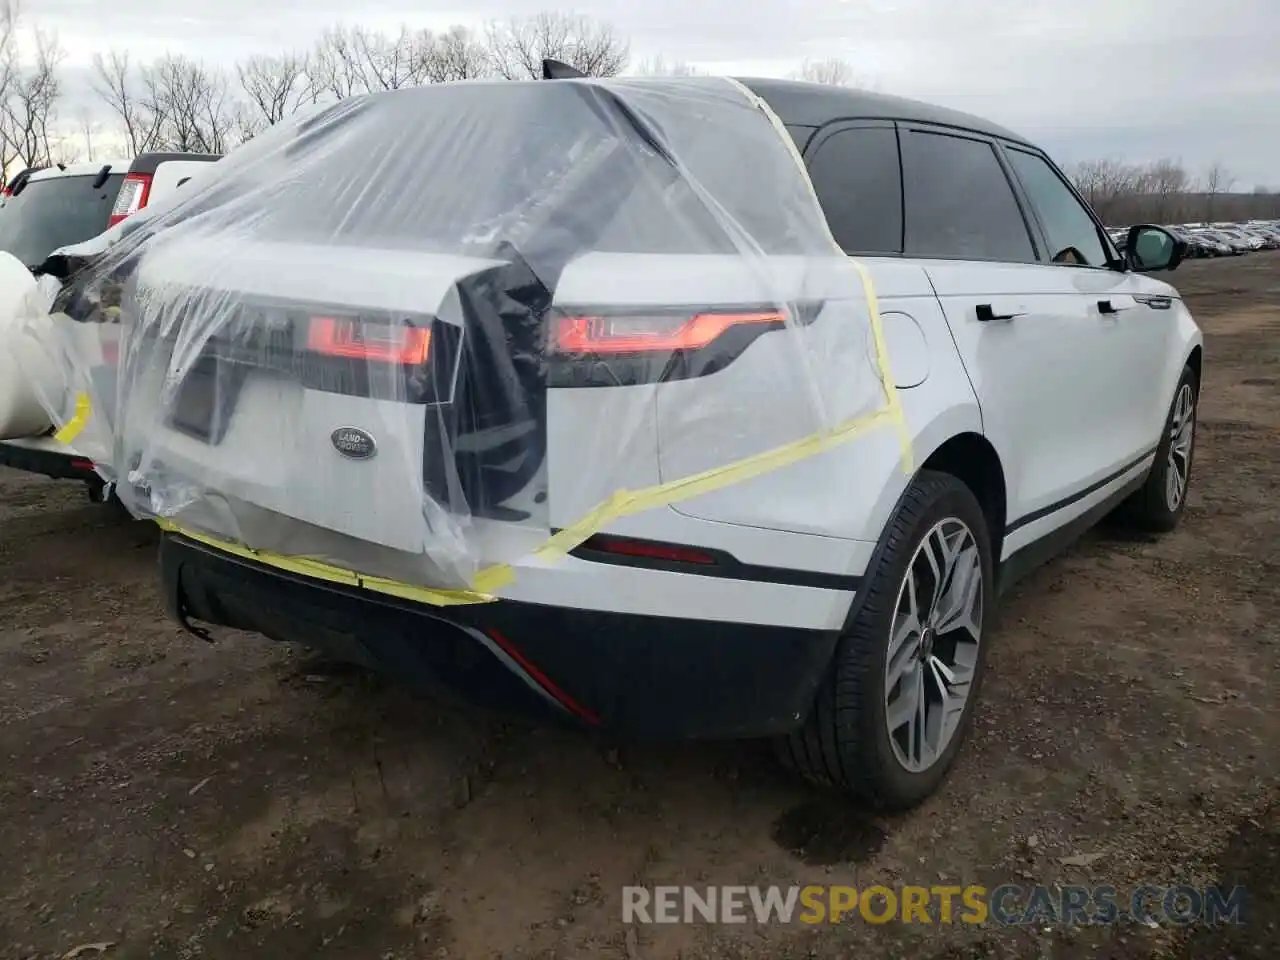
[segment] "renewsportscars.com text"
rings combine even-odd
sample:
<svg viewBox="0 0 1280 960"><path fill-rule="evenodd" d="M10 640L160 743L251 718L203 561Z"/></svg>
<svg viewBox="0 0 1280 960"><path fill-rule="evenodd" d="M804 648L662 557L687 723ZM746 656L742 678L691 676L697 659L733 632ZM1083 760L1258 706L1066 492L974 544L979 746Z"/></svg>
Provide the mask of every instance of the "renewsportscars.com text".
<svg viewBox="0 0 1280 960"><path fill-rule="evenodd" d="M623 887L622 918L625 924L726 923L836 923L860 920L867 923L982 924L1016 925L1137 923L1184 926L1196 923L1243 923L1247 896L1244 888L1140 885L1124 892L1112 885L1084 886L1004 885L992 888L973 885L889 886L741 886L710 887L672 886Z"/></svg>

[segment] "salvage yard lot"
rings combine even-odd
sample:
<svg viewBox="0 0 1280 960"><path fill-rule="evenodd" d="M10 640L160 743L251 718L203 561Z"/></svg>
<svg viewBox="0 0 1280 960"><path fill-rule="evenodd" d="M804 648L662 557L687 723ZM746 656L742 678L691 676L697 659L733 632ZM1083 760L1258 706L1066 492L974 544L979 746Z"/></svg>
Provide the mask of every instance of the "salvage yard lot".
<svg viewBox="0 0 1280 960"><path fill-rule="evenodd" d="M1189 263L1173 275L1207 333L1205 373L1192 492L1182 528L1158 542L1101 531L1024 583L1004 606L973 739L944 790L912 815L880 820L794 783L759 744L618 744L422 700L365 675L253 637L223 632L213 647L189 637L164 618L155 594L155 530L88 505L80 488L0 471L0 958L55 958L94 943L112 957L590 958L987 957L1273 957L1280 918L1280 713L1275 692L1280 625L1280 253ZM620 926L621 887L627 884L986 884L1245 884L1253 897L1244 927L1209 929L873 926L855 918L837 927Z"/></svg>

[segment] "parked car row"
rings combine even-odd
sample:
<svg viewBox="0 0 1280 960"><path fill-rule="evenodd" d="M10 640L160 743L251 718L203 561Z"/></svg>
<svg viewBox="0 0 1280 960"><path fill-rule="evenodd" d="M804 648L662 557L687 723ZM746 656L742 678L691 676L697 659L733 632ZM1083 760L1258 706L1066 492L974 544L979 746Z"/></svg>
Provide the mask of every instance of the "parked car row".
<svg viewBox="0 0 1280 960"><path fill-rule="evenodd" d="M773 738L783 761L801 774L891 810L916 806L940 785L971 728L1000 594L1111 513L1152 532L1174 530L1187 503L1204 339L1178 291L1157 274L1177 268L1189 245L1157 224L1130 227L1121 253L1059 166L1030 140L977 116L861 90L777 79L591 80L553 63L543 83L444 84L348 99L298 125L283 122L255 139L252 177L229 156L211 188L142 223L99 276L92 264L70 276L58 297L58 323L91 334L104 279L118 291L131 362L111 427L121 497L136 516L164 519L159 575L165 607L192 633L219 625L330 648L430 691L442 683L485 703L601 729L671 737ZM30 266L73 237L33 235L10 222L8 237ZM438 572L460 551L492 580L455 582ZM90 172L93 215L104 226L112 187Z"/></svg>
<svg viewBox="0 0 1280 960"><path fill-rule="evenodd" d="M1166 225L1165 229L1186 243L1188 256L1200 258L1243 255L1260 250L1280 249L1280 220L1252 220L1244 223L1199 223ZM1108 233L1119 249L1124 249L1129 227L1110 227Z"/></svg>

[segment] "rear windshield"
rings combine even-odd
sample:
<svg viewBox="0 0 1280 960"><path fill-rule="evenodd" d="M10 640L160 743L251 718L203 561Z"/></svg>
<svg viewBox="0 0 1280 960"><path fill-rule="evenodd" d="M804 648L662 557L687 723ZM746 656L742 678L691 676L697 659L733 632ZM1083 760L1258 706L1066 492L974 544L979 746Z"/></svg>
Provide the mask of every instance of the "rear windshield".
<svg viewBox="0 0 1280 960"><path fill-rule="evenodd" d="M255 233L266 238L364 246L419 247L483 255L505 238L521 249L555 247L631 253L736 252L722 225L726 213L768 252L800 252L779 207L779 179L797 177L791 154L767 127L748 126L742 131L727 123L709 131L699 115L684 117L679 101L647 119L724 209L718 216L628 122L605 95L556 83L499 85L476 84L396 92L342 104L305 122L279 153L262 158L261 168L230 177L190 207L192 213L244 197L235 214L217 220L251 219ZM232 157L225 170L255 166ZM736 93L725 97L740 110Z"/></svg>
<svg viewBox="0 0 1280 960"><path fill-rule="evenodd" d="M9 253L31 268L38 266L56 249L90 239L106 229L115 200L124 178L124 174L112 175L97 189L93 189L96 175L58 177L31 181L17 196L6 198L0 205L0 250Z"/></svg>

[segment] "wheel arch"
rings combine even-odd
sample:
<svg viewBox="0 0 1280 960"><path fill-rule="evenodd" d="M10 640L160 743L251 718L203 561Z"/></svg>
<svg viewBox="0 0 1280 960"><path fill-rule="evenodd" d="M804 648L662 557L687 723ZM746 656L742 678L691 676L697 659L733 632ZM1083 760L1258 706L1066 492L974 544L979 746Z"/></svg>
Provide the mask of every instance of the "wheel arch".
<svg viewBox="0 0 1280 960"><path fill-rule="evenodd" d="M1196 378L1196 386L1198 392L1202 383L1202 372L1203 350L1202 345L1197 343L1190 352L1184 365L1191 368Z"/></svg>
<svg viewBox="0 0 1280 960"><path fill-rule="evenodd" d="M920 469L946 473L963 482L976 497L987 521L994 562L998 565L1000 559L1004 532L1007 521L1007 484L1003 465L995 448L985 436L976 432L964 432L950 437L936 448L921 464Z"/></svg>

